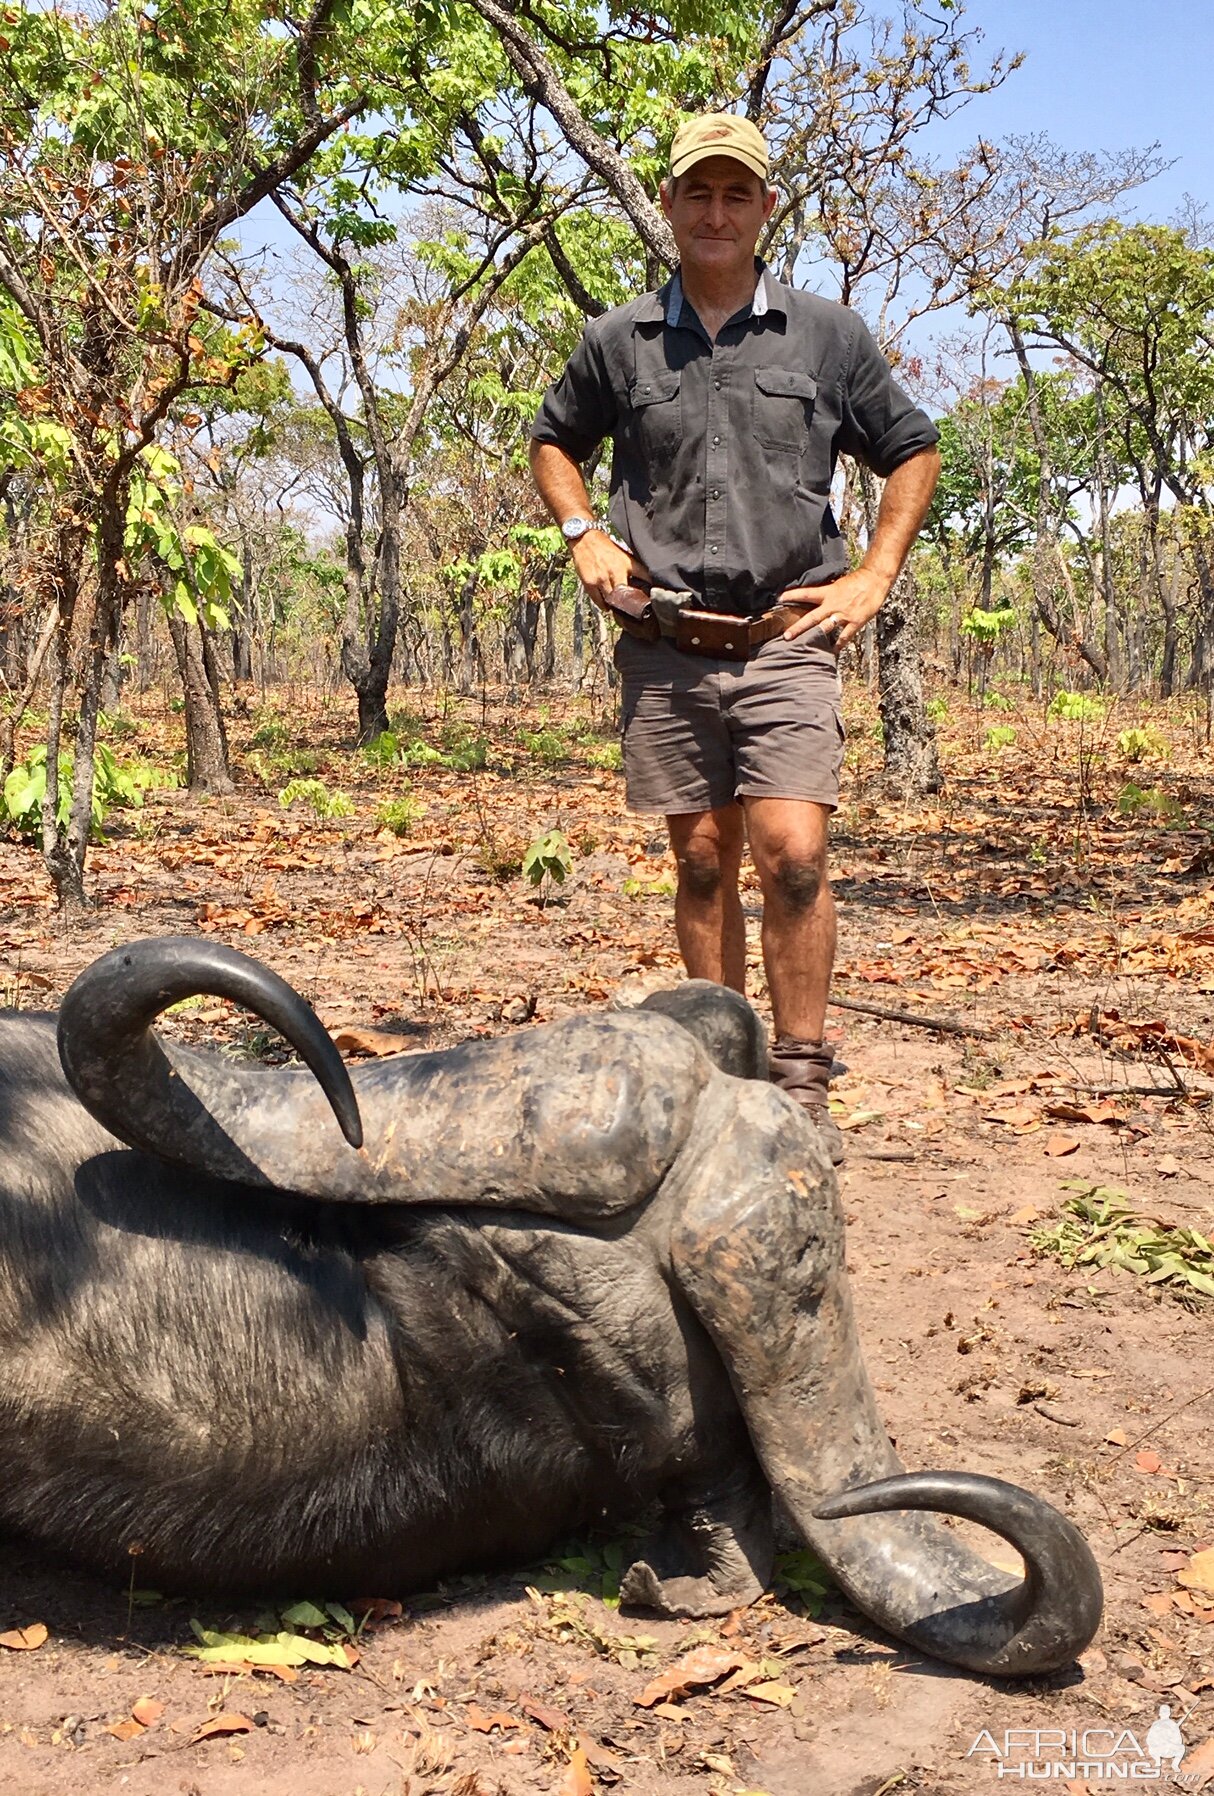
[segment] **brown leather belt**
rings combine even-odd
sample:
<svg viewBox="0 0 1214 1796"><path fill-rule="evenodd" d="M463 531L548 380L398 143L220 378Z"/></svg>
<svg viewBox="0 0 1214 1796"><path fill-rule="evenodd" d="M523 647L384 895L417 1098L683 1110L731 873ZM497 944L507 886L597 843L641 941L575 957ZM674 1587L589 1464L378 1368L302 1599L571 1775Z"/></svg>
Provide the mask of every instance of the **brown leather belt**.
<svg viewBox="0 0 1214 1796"><path fill-rule="evenodd" d="M809 608L803 605L777 604L758 616L749 618L688 608L679 608L671 627L664 628L647 593L638 588L623 586L610 593L605 602L625 632L651 644L664 636L683 652L718 658L745 660L761 645L781 634Z"/></svg>

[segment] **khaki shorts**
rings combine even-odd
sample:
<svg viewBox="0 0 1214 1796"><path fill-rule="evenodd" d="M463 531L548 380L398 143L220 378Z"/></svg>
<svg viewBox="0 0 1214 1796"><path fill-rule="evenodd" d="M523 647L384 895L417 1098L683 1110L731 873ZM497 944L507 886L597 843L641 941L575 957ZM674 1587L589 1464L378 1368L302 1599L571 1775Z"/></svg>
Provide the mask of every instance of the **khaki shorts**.
<svg viewBox="0 0 1214 1796"><path fill-rule="evenodd" d="M837 656L825 641L825 633L816 630L792 641L774 637L745 662L697 656L678 650L666 638L650 645L622 633L615 647L615 664L621 678L623 751L628 806L634 811L669 815L715 809L742 798L793 798L837 808L844 741Z"/></svg>

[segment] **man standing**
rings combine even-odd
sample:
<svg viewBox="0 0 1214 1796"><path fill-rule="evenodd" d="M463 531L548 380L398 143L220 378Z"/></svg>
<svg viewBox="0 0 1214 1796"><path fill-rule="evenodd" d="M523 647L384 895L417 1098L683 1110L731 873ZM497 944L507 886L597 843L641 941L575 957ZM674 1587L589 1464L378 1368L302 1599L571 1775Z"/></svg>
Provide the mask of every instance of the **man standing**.
<svg viewBox="0 0 1214 1796"><path fill-rule="evenodd" d="M665 814L678 867L676 931L687 974L744 989L745 936L738 875L747 838L763 894L762 948L773 1012L772 1078L815 1117L834 1162L842 1159L842 1141L827 1109L831 1053L822 1036L835 948L835 907L826 872L827 825L837 802L843 740L837 656L878 611L895 582L928 508L939 470L935 426L902 392L860 318L845 307L779 284L755 257L759 234L775 205L764 138L749 121L732 115L701 115L676 133L661 201L680 254L679 270L663 288L593 321L532 425L531 464L537 489L564 532L579 579L597 603L625 585L655 591L642 622L627 618L615 653L622 684L627 797L633 810ZM852 571L828 500L838 452L858 458L886 481L876 527L861 564ZM609 524L595 520L580 465L608 434L614 439Z"/></svg>

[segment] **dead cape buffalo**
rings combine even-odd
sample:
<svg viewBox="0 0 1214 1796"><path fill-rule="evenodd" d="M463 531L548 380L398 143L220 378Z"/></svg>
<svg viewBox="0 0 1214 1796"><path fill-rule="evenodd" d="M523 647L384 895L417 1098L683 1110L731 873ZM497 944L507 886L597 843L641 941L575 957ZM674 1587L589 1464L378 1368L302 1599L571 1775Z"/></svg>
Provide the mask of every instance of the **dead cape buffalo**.
<svg viewBox="0 0 1214 1796"><path fill-rule="evenodd" d="M717 1614L759 1595L772 1565L772 1493L862 1612L916 1649L977 1671L1016 1676L1063 1666L1092 1638L1102 1606L1099 1574L1081 1535L1048 1504L1005 1482L957 1473L900 1474L861 1361L848 1293L837 1185L810 1123L765 1081L762 1028L742 998L695 982L628 1014L580 1016L510 1037L346 1070L312 1010L286 983L247 956L202 940L159 938L109 952L74 983L56 1019L10 1014L0 1024L0 1523L106 1573L127 1572L129 1546L141 1544L140 1580L172 1589L405 1592L460 1568L526 1561L587 1520L662 1508L665 1523L625 1581L628 1599L679 1615ZM281 1031L311 1070L266 1072L158 1039L151 1026L167 1005L200 992L236 1000ZM1027 1562L1023 1580L1009 1579L920 1510L972 1517L1013 1543Z"/></svg>

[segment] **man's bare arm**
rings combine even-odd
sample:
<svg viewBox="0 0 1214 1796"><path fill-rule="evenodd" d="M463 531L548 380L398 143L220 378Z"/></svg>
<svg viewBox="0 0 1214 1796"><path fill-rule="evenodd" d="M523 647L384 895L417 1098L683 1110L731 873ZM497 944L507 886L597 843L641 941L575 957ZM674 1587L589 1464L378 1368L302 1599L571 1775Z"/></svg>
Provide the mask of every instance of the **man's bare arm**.
<svg viewBox="0 0 1214 1796"><path fill-rule="evenodd" d="M591 517L591 502L579 464L559 445L532 441L530 445L530 465L535 486L554 519L560 524L573 517ZM616 586L629 584L638 577L648 579L646 569L632 553L619 547L604 530L593 530L570 545L570 556L579 578L591 598L600 604Z"/></svg>
<svg viewBox="0 0 1214 1796"><path fill-rule="evenodd" d="M825 587L791 588L781 595L784 600L813 606L783 633L789 640L823 623L828 618L838 618L842 626L832 634L835 647L845 647L876 614L895 583L926 516L939 476L941 462L935 446L919 451L900 464L886 481L873 535L863 559L855 569Z"/></svg>

